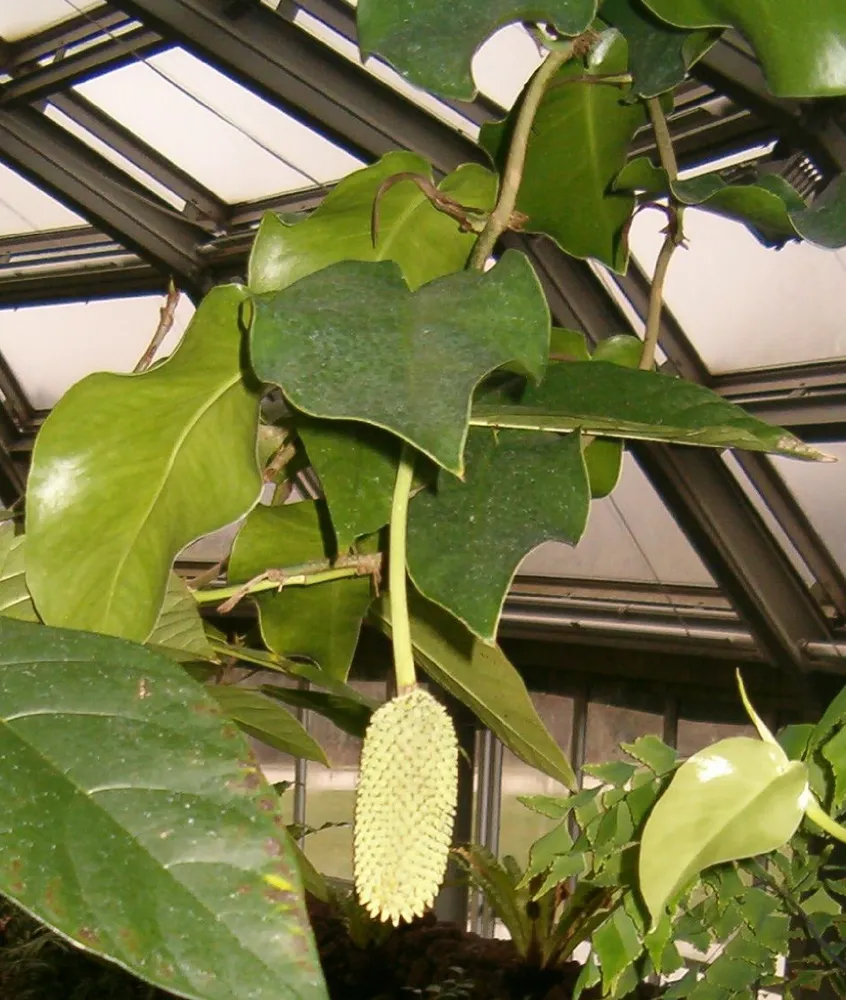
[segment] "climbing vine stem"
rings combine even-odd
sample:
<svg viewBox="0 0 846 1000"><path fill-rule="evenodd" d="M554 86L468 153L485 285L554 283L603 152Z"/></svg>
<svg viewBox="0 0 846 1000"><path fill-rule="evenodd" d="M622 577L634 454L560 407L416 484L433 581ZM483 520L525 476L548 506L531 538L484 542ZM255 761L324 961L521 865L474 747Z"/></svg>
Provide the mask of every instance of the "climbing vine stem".
<svg viewBox="0 0 846 1000"><path fill-rule="evenodd" d="M414 463L414 449L406 443L403 447L393 493L390 528L388 573L392 636L397 692L401 693L415 684L416 679L411 636L408 602L406 561L408 508L413 479Z"/></svg>

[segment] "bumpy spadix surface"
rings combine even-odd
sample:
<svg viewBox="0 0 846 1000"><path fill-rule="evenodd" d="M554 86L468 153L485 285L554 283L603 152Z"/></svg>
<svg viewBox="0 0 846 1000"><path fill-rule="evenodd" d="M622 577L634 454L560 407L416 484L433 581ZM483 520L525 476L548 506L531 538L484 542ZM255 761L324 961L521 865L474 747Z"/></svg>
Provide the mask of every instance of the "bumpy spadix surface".
<svg viewBox="0 0 846 1000"><path fill-rule="evenodd" d="M383 705L374 713L363 746L355 818L355 880L359 899L372 916L395 923L421 915L433 902L445 874L456 806L458 753L455 732L448 713L431 694L416 687Z"/></svg>

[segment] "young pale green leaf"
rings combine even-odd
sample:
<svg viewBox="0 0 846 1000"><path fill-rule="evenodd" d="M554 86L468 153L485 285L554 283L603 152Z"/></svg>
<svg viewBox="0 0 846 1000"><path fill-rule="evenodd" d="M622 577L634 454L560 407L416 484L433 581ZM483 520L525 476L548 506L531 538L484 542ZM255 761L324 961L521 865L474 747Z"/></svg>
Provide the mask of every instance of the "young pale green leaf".
<svg viewBox="0 0 846 1000"><path fill-rule="evenodd" d="M474 408L470 424L476 426L564 431L580 428L584 433L720 448L736 448L774 453L807 460L825 460L828 456L801 441L788 431L759 420L704 386L655 372L632 370L620 366L595 361L589 364L561 362L551 366L540 387L528 387L519 403L512 405L479 403Z"/></svg>
<svg viewBox="0 0 846 1000"><path fill-rule="evenodd" d="M260 379L277 384L292 404L312 416L362 421L387 430L408 441L445 468L461 476L471 397L481 378L498 368L514 363L535 379L543 375L549 351L549 312L539 283L525 255L509 249L487 274L466 271L439 279L411 294L396 264L347 262L334 265L278 293L260 296L255 301L251 336L253 365Z"/></svg>
<svg viewBox="0 0 846 1000"><path fill-rule="evenodd" d="M537 714L521 677L498 647L491 647L478 641L456 620L429 602L414 597L412 601L412 638L416 660L435 682L471 709L486 726L519 758L571 789L576 788L575 776L567 759ZM390 634L390 610L388 602L384 599L374 607L374 623Z"/></svg>
<svg viewBox="0 0 846 1000"><path fill-rule="evenodd" d="M830 97L846 93L846 61L842 58L846 44L846 9L841 0L816 0L810 9L801 4L787 3L781 0L700 0L643 0L646 6L666 22L683 28L734 27L754 49L764 71L770 91L778 97Z"/></svg>
<svg viewBox="0 0 846 1000"><path fill-rule="evenodd" d="M42 921L84 949L107 958L167 992L199 1000L325 1000L326 994L301 895L300 878L274 795L237 728L223 719L216 703L174 663L146 649L111 638L0 619L0 757L3 761L0 800L3 850L0 859L0 890ZM264 877L280 879L285 889L271 889Z"/></svg>
<svg viewBox="0 0 846 1000"><path fill-rule="evenodd" d="M201 659L209 659L214 656L205 632L205 628L196 600L185 582L175 573L170 573L164 601L156 624L147 641L148 645L162 647L170 651L179 651Z"/></svg>
<svg viewBox="0 0 846 1000"><path fill-rule="evenodd" d="M790 761L779 747L747 737L725 739L699 752L681 765L668 788L652 810L643 832L639 864L640 889L655 924L669 901L692 877L712 865L766 853L779 847L792 837L803 817L809 794L806 767L802 762Z"/></svg>
<svg viewBox="0 0 846 1000"><path fill-rule="evenodd" d="M369 578L361 577L325 582L308 586L290 586L278 592L269 591L254 596L259 612L262 635L270 651L286 657L295 656L311 659L334 679L345 680L358 642L363 618L371 601L371 584ZM258 506L247 517L233 545L228 572L230 582L244 583L267 570L298 566L325 559L327 552L320 505L311 501L272 507Z"/></svg>
<svg viewBox="0 0 846 1000"><path fill-rule="evenodd" d="M359 0L357 11L358 36L362 57L377 55L389 63L404 77L417 86L446 98L471 101L476 92L471 69L473 55L486 39L503 25L524 20L551 23L564 35L578 35L588 28L596 14L597 0Z"/></svg>
<svg viewBox="0 0 846 1000"><path fill-rule="evenodd" d="M260 398L241 378L242 330L240 312L247 293L234 285L215 288L201 303L177 351L161 365L140 375L93 374L71 388L55 407L37 436L27 497L27 581L40 615L48 624L68 626L144 641L153 628L164 600L173 559L186 544L237 519L256 503L262 486L255 453Z"/></svg>
<svg viewBox="0 0 846 1000"><path fill-rule="evenodd" d="M328 767L329 763L324 751L296 718L276 701L253 689L228 685L213 685L208 688L209 693L221 707L224 713L248 735L281 752L320 763Z"/></svg>
<svg viewBox="0 0 846 1000"><path fill-rule="evenodd" d="M348 176L337 185L310 217L290 225L270 212L263 218L252 250L249 265L249 289L256 294L279 291L302 278L343 260L370 261L393 260L399 265L412 291L434 279L463 268L475 242L474 233L462 231L457 220L438 210L418 185L408 179L400 180L385 189L379 198L377 215L378 229L375 247L372 229L374 203L381 185L390 177L411 173L433 184L431 167L424 158L409 152L390 152L373 165ZM437 185L437 191L461 205L479 212L490 211L496 199L497 181L493 173L479 164L464 164Z"/></svg>
<svg viewBox="0 0 846 1000"><path fill-rule="evenodd" d="M585 529L590 505L590 492L578 432L563 436L529 432L504 432L498 435L484 429L470 433L465 451L466 475L464 482L442 474L434 489L423 491L414 498L409 511L407 560L410 576L423 596L446 609L486 643L495 642L502 606L518 566L528 552L545 541L558 540L575 545Z"/></svg>
<svg viewBox="0 0 846 1000"><path fill-rule="evenodd" d="M632 777L637 769L635 765L622 761L611 761L600 764L588 765L583 768L584 772L597 779L602 783L620 787L625 785Z"/></svg>
<svg viewBox="0 0 846 1000"><path fill-rule="evenodd" d="M622 906L617 906L609 917L594 931L591 941L602 972L602 986L604 991L611 991L622 974L642 953L643 947L637 930L631 918Z"/></svg>
<svg viewBox="0 0 846 1000"><path fill-rule="evenodd" d="M549 234L565 252L580 258L594 258L619 271L625 271L629 253L624 231L635 207L632 195L609 190L612 182L625 163L632 135L647 121L643 102L626 101L626 87L579 80L585 76L618 75L627 71L626 41L614 30L606 33L587 67L578 60L565 65L554 78L539 107L529 141L525 169L516 208L528 216L527 230ZM483 125L479 142L501 166L504 161L519 105L504 122ZM554 197L551 192L567 190L567 198Z"/></svg>
<svg viewBox="0 0 846 1000"><path fill-rule="evenodd" d="M35 622L39 620L26 584L25 569L25 535L15 535L15 525L8 520L0 524L0 616L24 621Z"/></svg>
<svg viewBox="0 0 846 1000"><path fill-rule="evenodd" d="M345 732L355 737L363 739L376 705L350 688L350 695L346 696L336 693L299 689L270 684L264 684L260 689L263 695L277 699L295 707L313 711L328 719Z"/></svg>
<svg viewBox="0 0 846 1000"><path fill-rule="evenodd" d="M684 80L690 67L717 39L718 31L686 31L674 27L656 17L637 0L604 0L600 9L601 18L619 30L627 39L629 54L629 70L633 78L632 90L641 97L654 97L674 88Z"/></svg>

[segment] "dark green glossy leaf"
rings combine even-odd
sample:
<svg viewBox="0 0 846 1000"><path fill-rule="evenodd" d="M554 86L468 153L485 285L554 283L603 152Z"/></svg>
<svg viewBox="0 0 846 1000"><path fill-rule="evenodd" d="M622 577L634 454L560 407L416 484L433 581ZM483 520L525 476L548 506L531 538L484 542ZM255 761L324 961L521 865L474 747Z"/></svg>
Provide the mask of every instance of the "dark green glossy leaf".
<svg viewBox="0 0 846 1000"><path fill-rule="evenodd" d="M363 59L374 54L387 61L403 76L417 86L444 97L462 100L472 100L476 91L471 72L472 57L480 45L500 27L513 22L526 21L549 22L565 35L578 35L587 29L596 14L597 0L359 0L357 17L358 37Z"/></svg>
<svg viewBox="0 0 846 1000"><path fill-rule="evenodd" d="M485 725L520 759L572 789L577 783L569 762L538 716L521 677L498 647L492 647L478 641L456 620L430 603L415 597L411 602L413 642L416 660L433 680L472 710ZM390 632L390 608L385 599L374 607L374 621L383 631Z"/></svg>
<svg viewBox="0 0 846 1000"><path fill-rule="evenodd" d="M691 878L711 865L766 853L783 845L794 833L803 817L808 789L807 770L802 762L790 762L778 746L758 740L740 737L723 740L693 755L676 772L670 785L652 811L643 832L639 864L640 889L655 923L660 917L667 903Z"/></svg>
<svg viewBox="0 0 846 1000"><path fill-rule="evenodd" d="M691 32L677 29L656 17L638 0L604 0L600 9L602 19L618 29L627 39L629 54L629 70L633 77L633 91L641 97L654 97L674 88L684 80L690 65L706 51L716 39L718 33L709 31Z"/></svg>
<svg viewBox="0 0 846 1000"><path fill-rule="evenodd" d="M791 220L797 233L801 238L822 248L835 250L846 246L846 177L840 175L814 202L808 209L791 212ZM846 21L846 11L843 19Z"/></svg>
<svg viewBox="0 0 846 1000"><path fill-rule="evenodd" d="M398 263L410 288L414 290L433 279L462 269L476 240L473 233L462 232L457 221L435 208L415 183L407 180L393 184L379 199L377 244L373 245L371 224L375 197L383 181L400 173L413 173L432 181L431 167L424 158L409 152L390 152L375 164L352 174L340 182L313 214L301 222L289 225L270 212L263 219L250 257L249 286L253 293L280 291L301 278L344 260L369 261L392 260ZM488 211L495 202L497 183L494 173L478 164L464 164L438 184L439 191L465 206Z"/></svg>
<svg viewBox="0 0 846 1000"><path fill-rule="evenodd" d="M525 255L509 249L487 274L466 271L439 279L411 294L395 263L340 263L301 280L282 292L257 297L252 328L252 360L261 380L277 384L296 407L313 416L357 420L383 428L407 440L445 468L461 475L470 398L483 376L512 362L537 379L544 372L549 346L549 315L540 285Z"/></svg>
<svg viewBox="0 0 846 1000"><path fill-rule="evenodd" d="M668 23L687 28L716 27L733 27L751 44L761 62L771 93L781 97L825 97L846 93L846 61L842 58L846 45L846 9L841 0L815 0L812 10L804 5L775 0L644 0L646 6Z"/></svg>
<svg viewBox="0 0 846 1000"><path fill-rule="evenodd" d="M322 691L304 690L268 684L261 686L261 692L269 697L275 698L295 707L311 710L327 718L342 730L353 736L363 739L373 711L376 706L361 696L355 698Z"/></svg>
<svg viewBox="0 0 846 1000"><path fill-rule="evenodd" d="M106 957L160 988L196 1000L323 1000L326 996L301 897L299 875L274 794L264 781L247 744L204 689L170 661L143 648L106 637L0 620L0 756L2 760L0 889L49 926L87 950ZM288 892L268 887L264 875L274 875L292 888Z"/></svg>
<svg viewBox="0 0 846 1000"><path fill-rule="evenodd" d="M92 374L71 388L55 407L39 433L34 450L27 497L27 581L39 613L48 624L69 626L144 641L152 630L164 600L172 562L184 545L239 518L256 502L262 485L255 455L259 398L242 380L240 312L246 293L234 285L215 288L201 303L178 349L161 366L139 375Z"/></svg>
<svg viewBox="0 0 846 1000"><path fill-rule="evenodd" d="M284 657L297 656L313 660L331 677L341 680L346 678L358 641L362 620L371 601L371 584L369 578L351 578L305 586L290 586L279 592L265 592L253 597L259 610L262 637L270 650ZM247 517L234 543L229 563L229 579L236 583L246 582L269 569L299 566L326 558L325 534L322 527L320 506L311 501L273 507L259 506Z"/></svg>
<svg viewBox="0 0 846 1000"><path fill-rule="evenodd" d="M253 689L231 685L211 685L208 690L227 716L233 720L244 732L278 751L297 757L315 761L328 767L329 763L322 748L308 733L299 721L276 701Z"/></svg>
<svg viewBox="0 0 846 1000"><path fill-rule="evenodd" d="M15 535L15 525L8 520L0 524L0 616L30 622L38 622L38 617L26 584L25 573L25 535Z"/></svg>
<svg viewBox="0 0 846 1000"><path fill-rule="evenodd" d="M485 642L494 642L503 604L515 573L525 555L544 541L557 540L576 545L586 525L591 500L579 434L560 436L529 432L504 432L498 435L479 429L470 434L466 448L466 477L463 482L442 474L435 488L423 491L414 498L409 511L407 560L410 576L423 596L449 611Z"/></svg>
<svg viewBox="0 0 846 1000"><path fill-rule="evenodd" d="M169 579L164 601L155 626L148 639L148 645L163 647L170 651L178 651L199 659L211 659L213 654L206 635L204 625L197 602L185 582L175 573L171 573Z"/></svg>
<svg viewBox="0 0 846 1000"><path fill-rule="evenodd" d="M577 81L582 77L625 73L627 66L626 42L615 31L608 31L586 66L578 61L566 64L555 77L539 107L529 144L517 209L528 215L527 230L549 234L569 255L596 259L619 271L625 271L629 254L624 232L635 205L632 195L610 191L610 185L624 165L632 135L647 120L643 104L626 101L626 90L617 85ZM483 126L479 141L498 163L503 164L517 109L503 122ZM566 199L550 195L554 191L567 191Z"/></svg>
<svg viewBox="0 0 846 1000"><path fill-rule="evenodd" d="M585 433L722 448L729 447L768 452L809 460L821 460L826 456L784 429L760 421L705 387L660 373L628 369L594 360L591 364L561 362L551 366L543 383L538 388L528 388L519 404L511 406L478 404L474 407L471 423L478 426L566 431L579 427Z"/></svg>

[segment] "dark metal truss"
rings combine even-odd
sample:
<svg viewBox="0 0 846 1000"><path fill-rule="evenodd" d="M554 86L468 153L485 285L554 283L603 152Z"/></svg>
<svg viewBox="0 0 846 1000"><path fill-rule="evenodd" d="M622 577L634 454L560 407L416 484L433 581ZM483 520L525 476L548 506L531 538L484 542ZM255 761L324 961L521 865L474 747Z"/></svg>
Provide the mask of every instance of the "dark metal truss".
<svg viewBox="0 0 846 1000"><path fill-rule="evenodd" d="M308 210L324 192L306 192L247 206L229 206L71 89L74 83L177 43L367 160L399 147L422 153L440 173L483 156L474 143L292 23L297 6L284 0L275 12L261 3L226 0L121 0L31 39L0 47L0 69L11 78L0 86L0 158L91 221L92 227L0 239L0 305L160 289L171 274L188 290L198 295L214 281L242 275L248 246L262 209ZM797 573L720 456L703 450L637 444L632 449L719 584L743 617L767 660L795 669L806 669L805 644L830 641L829 625ZM799 106L771 100L746 60L737 71L738 48L732 41L716 46L683 91L670 123L682 163L690 164L785 137L792 147L810 151L816 165L828 176L845 163L835 118L816 119ZM670 314L665 316L661 342L672 368L783 424L837 437L846 412L842 365L813 365L753 374L712 377ZM556 321L582 327L594 341L625 328L625 319L589 266L558 252L548 241L520 238L545 284ZM744 467L837 607L846 600L842 575L772 469L752 458ZM0 491L20 492L26 453L41 415L33 412L5 366L0 365L0 390L6 397L6 415L0 415ZM184 211L176 210L41 113L45 100L160 182L185 203ZM350 8L340 0L304 0L298 5L346 37L354 37ZM637 311L643 312L649 281L635 268L620 286ZM477 125L500 114L490 101L452 105ZM647 129L636 137L636 152L651 152L652 136Z"/></svg>

